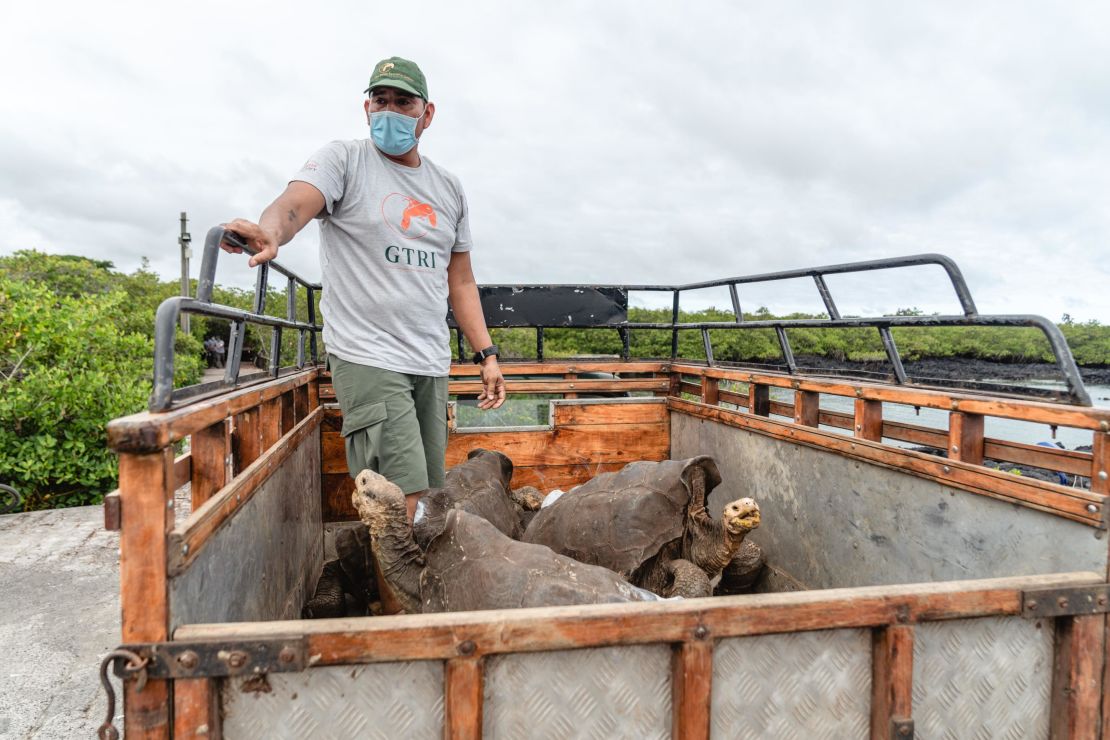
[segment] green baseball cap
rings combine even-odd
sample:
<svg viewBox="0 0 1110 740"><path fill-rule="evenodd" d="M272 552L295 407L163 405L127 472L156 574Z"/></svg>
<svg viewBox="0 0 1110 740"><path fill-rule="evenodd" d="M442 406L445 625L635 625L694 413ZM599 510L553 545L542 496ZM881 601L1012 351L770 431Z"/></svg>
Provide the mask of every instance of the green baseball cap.
<svg viewBox="0 0 1110 740"><path fill-rule="evenodd" d="M381 86L397 88L419 96L426 101L428 100L427 84L424 75L414 62L395 56L381 61L375 65L371 74L368 87L364 92L368 93L371 89Z"/></svg>

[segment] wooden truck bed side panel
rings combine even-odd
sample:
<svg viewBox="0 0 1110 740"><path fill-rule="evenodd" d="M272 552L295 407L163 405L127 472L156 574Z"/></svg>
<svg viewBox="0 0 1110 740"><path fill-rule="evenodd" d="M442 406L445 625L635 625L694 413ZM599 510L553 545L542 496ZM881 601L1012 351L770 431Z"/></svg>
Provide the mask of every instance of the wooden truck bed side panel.
<svg viewBox="0 0 1110 740"><path fill-rule="evenodd" d="M763 510L763 525L750 536L764 548L769 563L807 588L818 589L865 585L955 580L1060 572L1077 568L1107 572L1107 541L1101 530L1045 512L1022 507L814 447L790 442L677 411L672 417L674 457L711 454L720 466L723 482L710 496L711 511L716 515L727 501L743 496L754 496Z"/></svg>
<svg viewBox="0 0 1110 740"><path fill-rule="evenodd" d="M211 532L185 568L169 579L171 629L188 623L230 621L255 621L296 618L314 588L324 561L319 492L319 424L314 424L285 459L278 464L225 524ZM185 548L190 537L172 537L174 546Z"/></svg>
<svg viewBox="0 0 1110 740"><path fill-rule="evenodd" d="M669 416L663 399L639 398L611 400L552 401L551 423L548 428L509 430L487 429L453 429L449 436L446 463L449 467L464 461L472 449L485 448L503 452L514 461L513 488L531 484L546 492L558 488L566 489L582 483L601 473L621 469L625 464L638 460L662 460L668 458L670 443ZM341 416L337 408L325 408L324 428L321 440L323 480L323 509L325 522L357 520L351 501L353 483L348 472L343 439L340 434Z"/></svg>
<svg viewBox="0 0 1110 740"><path fill-rule="evenodd" d="M611 605L377 618L189 626L177 630L176 640L247 640L303 634L314 668L268 677L269 692L258 692L258 682L240 678L223 679L224 738L259 737L258 728L280 728L263 736L289 736L323 721L330 737L354 737L370 728L408 737L478 737L519 736L521 728L619 730L634 728L636 736L661 737L753 736L891 737L890 726L912 721L939 734L947 729L986 728L1023 725L1043 737L1052 710L1073 728L1061 736L1094 737L1098 719L1097 682L1103 665L1096 659L1103 646L1090 641L1094 630L1072 625L1092 618L1024 619L1026 590L1100 582L1099 573L1078 573L938 584L921 584L759 595L643 605ZM371 697L360 685L367 670L385 678ZM415 715L408 700L415 696L423 714ZM320 705L330 708L322 720L316 712Z"/></svg>

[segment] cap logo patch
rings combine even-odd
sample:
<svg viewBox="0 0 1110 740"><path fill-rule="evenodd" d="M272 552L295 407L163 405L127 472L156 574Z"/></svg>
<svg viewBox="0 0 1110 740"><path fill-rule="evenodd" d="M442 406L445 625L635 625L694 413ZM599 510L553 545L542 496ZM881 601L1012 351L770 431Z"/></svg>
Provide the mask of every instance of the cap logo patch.
<svg viewBox="0 0 1110 740"><path fill-rule="evenodd" d="M379 74L386 74L394 68L394 63L390 62L386 62L380 67Z"/></svg>

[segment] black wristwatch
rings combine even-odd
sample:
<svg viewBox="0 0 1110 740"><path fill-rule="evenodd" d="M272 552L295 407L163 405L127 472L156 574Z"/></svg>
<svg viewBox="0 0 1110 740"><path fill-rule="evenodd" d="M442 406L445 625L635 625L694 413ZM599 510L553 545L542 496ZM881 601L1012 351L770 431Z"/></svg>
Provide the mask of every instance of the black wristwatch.
<svg viewBox="0 0 1110 740"><path fill-rule="evenodd" d="M487 358L491 356L495 356L499 357L499 347L495 344L491 344L490 346L473 354L472 361L476 364L480 364Z"/></svg>

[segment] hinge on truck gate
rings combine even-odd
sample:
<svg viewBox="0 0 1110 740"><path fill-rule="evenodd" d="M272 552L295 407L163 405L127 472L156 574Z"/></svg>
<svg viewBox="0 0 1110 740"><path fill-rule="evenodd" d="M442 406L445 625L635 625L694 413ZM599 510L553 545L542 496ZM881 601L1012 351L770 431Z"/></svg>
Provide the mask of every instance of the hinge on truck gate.
<svg viewBox="0 0 1110 740"><path fill-rule="evenodd" d="M178 641L125 645L120 648L129 651L147 660L145 667L147 677L155 679L206 678L302 671L307 665L307 645L304 637L237 641L208 641L200 642ZM122 676L118 661L115 674Z"/></svg>
<svg viewBox="0 0 1110 740"><path fill-rule="evenodd" d="M1097 584L1088 586L1066 587L1055 587L1029 590L1022 592L1022 616L1029 619L1096 614L1110 612L1110 584Z"/></svg>

